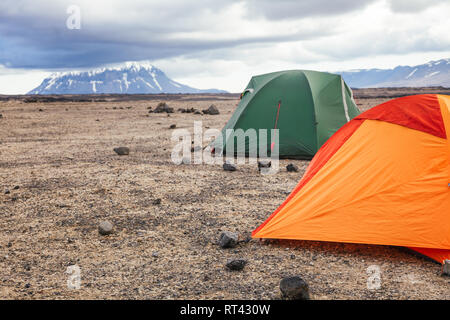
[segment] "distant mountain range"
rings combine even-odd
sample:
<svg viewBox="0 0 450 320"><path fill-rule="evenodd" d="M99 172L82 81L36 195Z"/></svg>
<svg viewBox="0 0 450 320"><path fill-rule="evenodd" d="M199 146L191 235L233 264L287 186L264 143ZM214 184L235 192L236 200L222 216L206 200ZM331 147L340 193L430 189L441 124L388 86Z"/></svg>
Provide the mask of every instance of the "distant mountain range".
<svg viewBox="0 0 450 320"><path fill-rule="evenodd" d="M45 79L39 86L28 93L40 95L49 94L141 94L166 93L227 93L223 90L213 89L202 90L190 87L170 79L159 69L147 62L126 62L115 67L98 68L88 71L76 71L56 73ZM442 59L415 66L398 66L392 69L364 69L345 71L335 73L341 74L348 85L353 88L400 87L420 87L437 86L450 87L450 59Z"/></svg>
<svg viewBox="0 0 450 320"><path fill-rule="evenodd" d="M386 87L420 87L437 86L450 87L450 59L442 59L437 61L431 61L422 65L412 66L398 66L393 69L364 69L338 72L336 73L341 74L348 85L353 88Z"/></svg>
<svg viewBox="0 0 450 320"><path fill-rule="evenodd" d="M149 63L135 62L126 62L115 67L98 68L90 71L76 71L59 73L55 73L45 79L39 86L28 93L40 95L49 94L141 94L164 93L226 93L226 91L214 89L201 90L193 88L170 79L159 69Z"/></svg>

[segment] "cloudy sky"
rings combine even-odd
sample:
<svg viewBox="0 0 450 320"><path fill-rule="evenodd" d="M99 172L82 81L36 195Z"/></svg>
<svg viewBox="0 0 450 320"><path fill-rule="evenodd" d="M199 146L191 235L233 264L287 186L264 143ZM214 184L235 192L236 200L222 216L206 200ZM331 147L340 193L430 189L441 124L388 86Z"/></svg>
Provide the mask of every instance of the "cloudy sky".
<svg viewBox="0 0 450 320"><path fill-rule="evenodd" d="M25 93L35 87L51 72L78 69L86 69L126 61L148 60L175 80L199 88L218 88L240 93L252 75L286 69L308 69L331 71L365 68L388 68L400 65L413 65L450 57L450 0L255 0L121 0L1 0L0 5L0 94ZM74 26L74 4L80 11L80 28L70 29L67 24Z"/></svg>

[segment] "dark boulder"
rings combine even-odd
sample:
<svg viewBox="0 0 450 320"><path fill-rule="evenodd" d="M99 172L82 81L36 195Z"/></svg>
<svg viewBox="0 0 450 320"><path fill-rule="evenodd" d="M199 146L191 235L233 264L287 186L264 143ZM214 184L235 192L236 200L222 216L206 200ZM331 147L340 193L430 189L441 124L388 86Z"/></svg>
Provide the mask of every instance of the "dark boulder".
<svg viewBox="0 0 450 320"><path fill-rule="evenodd" d="M127 147L118 147L113 149L118 155L129 155L130 149Z"/></svg>
<svg viewBox="0 0 450 320"><path fill-rule="evenodd" d="M229 232L230 231L225 231L220 235L218 243L220 247L225 248L232 248L234 247L238 244L238 240L239 236L237 233Z"/></svg>
<svg viewBox="0 0 450 320"><path fill-rule="evenodd" d="M204 113L202 114L216 115L220 114L220 113L217 107L214 104L209 107L209 108L202 111Z"/></svg>
<svg viewBox="0 0 450 320"><path fill-rule="evenodd" d="M234 271L239 271L243 269L248 262L247 260L243 259L231 259L227 261L226 266L229 270Z"/></svg>
<svg viewBox="0 0 450 320"><path fill-rule="evenodd" d="M284 278L280 281L280 289L282 298L288 300L307 300L310 298L309 293L309 287L307 283L301 277L297 276L290 277Z"/></svg>

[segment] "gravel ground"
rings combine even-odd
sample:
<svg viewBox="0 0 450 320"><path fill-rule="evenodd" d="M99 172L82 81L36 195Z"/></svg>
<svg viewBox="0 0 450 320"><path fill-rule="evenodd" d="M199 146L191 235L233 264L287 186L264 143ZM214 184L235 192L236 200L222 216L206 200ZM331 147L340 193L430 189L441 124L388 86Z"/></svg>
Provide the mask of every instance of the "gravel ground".
<svg viewBox="0 0 450 320"><path fill-rule="evenodd" d="M216 243L222 231L239 232L243 240L280 205L300 179L309 161L281 160L279 173L272 175L260 175L255 164L239 165L236 172L225 172L220 165L174 165L169 156L175 143L171 141L171 124L193 131L193 121L202 120L204 127L220 129L231 115L238 101L234 96L216 96L168 96L163 100L176 111L171 115L148 113L147 107L155 108L159 100L134 100L106 98L99 102L66 102L28 103L15 99L0 101L0 199L0 299L276 299L280 298L279 283L284 276L299 275L309 282L312 299L448 299L450 278L441 276L441 266L404 248L380 246L301 241L257 241L241 242L235 249L221 249ZM387 100L383 95L357 91L355 99L363 110ZM81 271L81 286L79 290L67 288L67 267L78 264ZM367 270L370 265L377 265L381 273L381 287L372 291L367 288L369 274ZM221 115L198 115L177 112L178 108L206 109L213 103L220 109ZM228 271L224 265L231 257L249 260L243 271ZM106 236L98 234L98 223L109 219L114 225L114 233ZM130 155L118 156L112 149L121 146L130 147ZM284 167L292 162L300 168L299 172L287 173Z"/></svg>

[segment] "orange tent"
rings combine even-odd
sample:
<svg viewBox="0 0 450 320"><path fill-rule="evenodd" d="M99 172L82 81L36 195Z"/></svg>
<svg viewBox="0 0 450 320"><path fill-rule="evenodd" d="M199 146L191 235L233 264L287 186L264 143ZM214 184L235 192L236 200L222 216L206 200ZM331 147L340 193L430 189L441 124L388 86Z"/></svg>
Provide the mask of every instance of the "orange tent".
<svg viewBox="0 0 450 320"><path fill-rule="evenodd" d="M415 95L391 100L367 111L346 124L325 143L314 157L300 182L280 207L251 235L255 238L271 238L309 240L403 246L409 247L441 263L446 259L450 259L450 139L450 96L440 95Z"/></svg>

